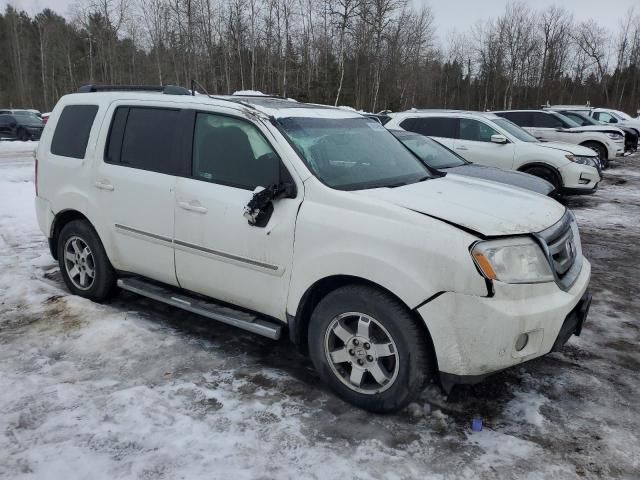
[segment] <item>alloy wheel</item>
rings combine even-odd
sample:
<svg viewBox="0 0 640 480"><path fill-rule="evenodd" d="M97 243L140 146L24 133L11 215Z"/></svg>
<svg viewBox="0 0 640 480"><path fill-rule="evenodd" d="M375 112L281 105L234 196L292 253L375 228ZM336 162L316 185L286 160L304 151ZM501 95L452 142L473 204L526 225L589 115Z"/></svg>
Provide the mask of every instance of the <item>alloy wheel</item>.
<svg viewBox="0 0 640 480"><path fill-rule="evenodd" d="M384 391L393 385L399 370L399 358L396 345L391 335L381 323L369 315L357 312L348 312L337 316L330 323L326 331L324 345L325 356L333 372L340 381L349 388L357 392L365 394L377 394Z"/></svg>
<svg viewBox="0 0 640 480"><path fill-rule="evenodd" d="M95 277L95 263L93 255L90 249L84 240L77 236L72 236L66 242L64 248L64 263L67 275L75 287L81 290L89 290L93 284Z"/></svg>

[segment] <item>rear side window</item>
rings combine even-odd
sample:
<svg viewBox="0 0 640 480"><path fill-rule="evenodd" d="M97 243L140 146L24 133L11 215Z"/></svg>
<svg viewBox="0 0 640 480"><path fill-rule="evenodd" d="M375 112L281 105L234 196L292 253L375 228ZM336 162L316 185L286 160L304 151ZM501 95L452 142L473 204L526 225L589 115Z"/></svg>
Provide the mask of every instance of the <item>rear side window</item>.
<svg viewBox="0 0 640 480"><path fill-rule="evenodd" d="M428 136L448 138L456 138L457 132L458 119L447 117L429 117L427 118L414 118L403 121L400 125L403 129Z"/></svg>
<svg viewBox="0 0 640 480"><path fill-rule="evenodd" d="M58 120L52 141L50 150L52 154L80 159L84 159L85 155L90 133L98 108L96 105L67 105L63 110Z"/></svg>
<svg viewBox="0 0 640 480"><path fill-rule="evenodd" d="M502 112L496 114L500 116L506 118L517 125L521 127L533 127L533 123L532 119L531 112Z"/></svg>
<svg viewBox="0 0 640 480"><path fill-rule="evenodd" d="M170 174L177 174L179 170L179 157L177 137L180 110L148 107L118 107L114 113L108 141L105 152L105 158L107 162L140 169Z"/></svg>
<svg viewBox="0 0 640 480"><path fill-rule="evenodd" d="M533 121L534 127L545 128L560 128L564 126L562 121L558 118L553 115L545 113L539 112L533 112Z"/></svg>

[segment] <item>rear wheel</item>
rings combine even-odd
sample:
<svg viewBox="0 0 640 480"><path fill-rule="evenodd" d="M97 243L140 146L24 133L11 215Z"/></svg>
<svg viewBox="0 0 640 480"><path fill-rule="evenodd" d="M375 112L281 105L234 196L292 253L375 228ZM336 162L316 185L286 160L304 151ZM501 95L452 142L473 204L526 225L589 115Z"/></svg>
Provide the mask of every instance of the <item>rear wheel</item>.
<svg viewBox="0 0 640 480"><path fill-rule="evenodd" d="M602 169L607 169L609 166L608 155L607 150L605 146L596 142L586 142L581 145L588 148L589 148L597 153Z"/></svg>
<svg viewBox="0 0 640 480"><path fill-rule="evenodd" d="M58 259L61 273L66 285L72 293L98 302L107 299L114 290L116 279L115 273L97 234L91 225L86 220L73 220L63 227L58 237L57 248Z"/></svg>
<svg viewBox="0 0 640 480"><path fill-rule="evenodd" d="M320 301L312 314L308 339L310 356L322 380L345 400L363 409L380 413L396 411L404 407L417 398L430 374L430 352L425 334L408 310L388 294L369 286L351 285L336 289Z"/></svg>
<svg viewBox="0 0 640 480"><path fill-rule="evenodd" d="M554 171L550 168L541 165L539 166L533 166L523 170L523 172L536 176L543 179L547 181L553 185L555 191L558 192L562 187L562 181L559 175Z"/></svg>

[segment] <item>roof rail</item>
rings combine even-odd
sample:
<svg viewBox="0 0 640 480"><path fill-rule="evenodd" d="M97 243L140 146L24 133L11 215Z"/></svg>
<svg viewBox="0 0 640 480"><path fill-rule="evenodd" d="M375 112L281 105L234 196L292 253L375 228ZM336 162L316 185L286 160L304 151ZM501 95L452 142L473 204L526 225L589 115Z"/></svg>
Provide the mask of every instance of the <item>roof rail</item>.
<svg viewBox="0 0 640 480"><path fill-rule="evenodd" d="M90 84L81 86L78 90L78 93L105 92L112 91L145 91L160 92L171 95L191 95L191 92L187 89L181 86L169 85L164 86L160 85L94 85Z"/></svg>

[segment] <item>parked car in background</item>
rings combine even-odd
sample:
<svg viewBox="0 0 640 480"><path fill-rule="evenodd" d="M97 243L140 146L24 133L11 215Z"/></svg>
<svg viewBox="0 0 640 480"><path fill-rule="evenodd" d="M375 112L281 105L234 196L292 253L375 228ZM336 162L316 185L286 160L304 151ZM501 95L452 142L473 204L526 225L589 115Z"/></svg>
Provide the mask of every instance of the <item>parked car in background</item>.
<svg viewBox="0 0 640 480"><path fill-rule="evenodd" d="M543 110L510 110L508 111L493 111L496 115L506 118L526 130L538 139L546 142L551 141L562 142L584 146L597 152L603 169L607 167L609 161L624 154L624 133L617 128L597 127L589 126L583 127L566 117L553 111Z"/></svg>
<svg viewBox="0 0 640 480"><path fill-rule="evenodd" d="M517 188L436 171L426 166L378 122L354 112L276 98L232 96L214 99L174 87L153 92L105 91L89 85L81 93L63 96L55 107L36 153L36 213L69 291L97 302L107 298L115 286L277 340L284 332L310 356L320 378L342 398L370 411L395 411L416 400L426 382L439 378L445 389L456 383L480 381L486 375L546 354L561 347L573 334L579 334L592 298L588 290L591 267L583 255L575 217L555 200Z"/></svg>
<svg viewBox="0 0 640 480"><path fill-rule="evenodd" d="M591 110L590 115L596 120L602 123L618 127L619 126L633 128L640 137L640 119L635 119L624 112L616 110L603 108L595 108Z"/></svg>
<svg viewBox="0 0 640 480"><path fill-rule="evenodd" d="M552 106L547 108L557 112L572 120L581 126L589 126L601 128L603 124L589 115L590 110L585 112L584 109L578 110L556 108ZM625 137L625 152L633 153L633 152L637 151L639 137L637 131L633 128L624 126L620 124L615 124L616 128L622 131Z"/></svg>
<svg viewBox="0 0 640 480"><path fill-rule="evenodd" d="M423 161L427 165L432 168L450 173L492 181L522 188L544 195L551 196L555 194L555 187L544 179L522 172L501 169L484 165L473 164L432 138L413 132L401 130L391 130L392 134Z"/></svg>
<svg viewBox="0 0 640 480"><path fill-rule="evenodd" d="M41 115L40 111L33 109L0 109L0 114L10 114L26 112L34 114L39 117L41 117Z"/></svg>
<svg viewBox="0 0 640 480"><path fill-rule="evenodd" d="M50 114L50 112L46 112L48 113L43 113L41 117L44 124L46 124L48 121Z"/></svg>
<svg viewBox="0 0 640 480"><path fill-rule="evenodd" d="M559 194L586 194L595 192L601 179L597 154L591 149L571 144L540 141L513 123L492 113L443 110L411 110L404 112L387 114L392 118L384 126L390 130L403 129L432 137L467 160L476 164L523 172L542 178L552 184Z"/></svg>
<svg viewBox="0 0 640 480"><path fill-rule="evenodd" d="M25 141L32 140L38 140L43 132L44 124L40 118L33 113L24 111L16 111L10 114L0 114L0 139L9 139Z"/></svg>

